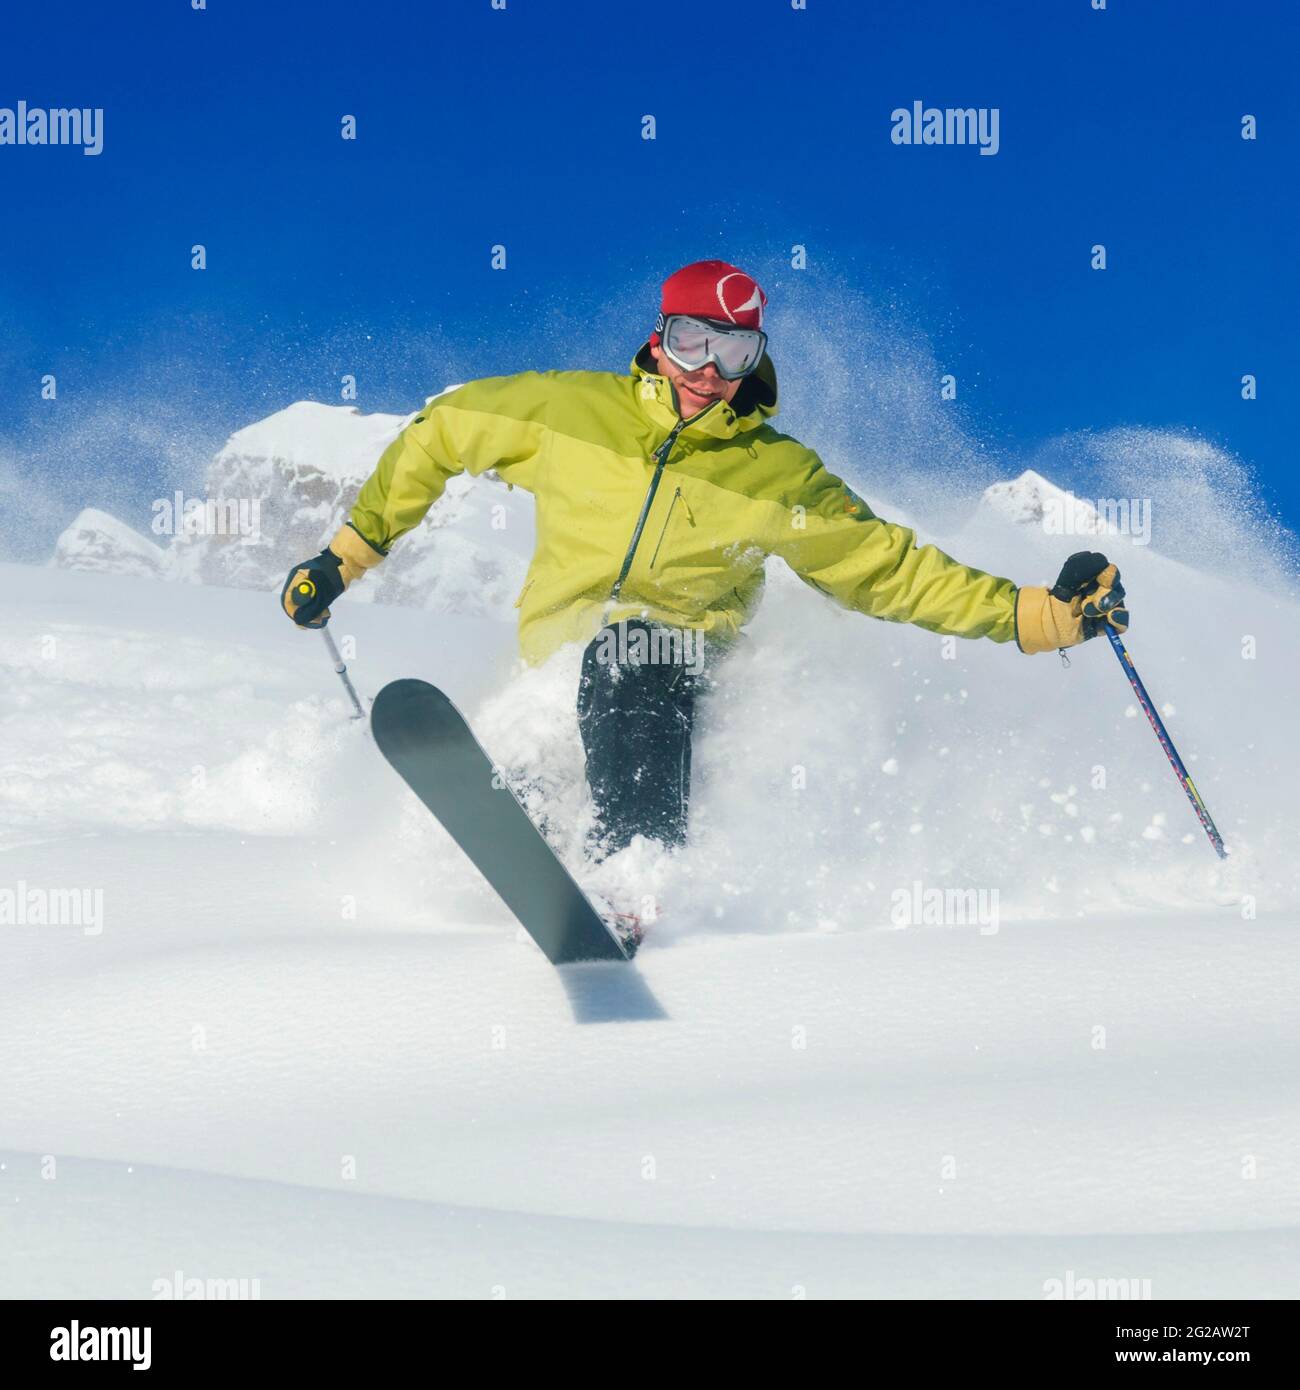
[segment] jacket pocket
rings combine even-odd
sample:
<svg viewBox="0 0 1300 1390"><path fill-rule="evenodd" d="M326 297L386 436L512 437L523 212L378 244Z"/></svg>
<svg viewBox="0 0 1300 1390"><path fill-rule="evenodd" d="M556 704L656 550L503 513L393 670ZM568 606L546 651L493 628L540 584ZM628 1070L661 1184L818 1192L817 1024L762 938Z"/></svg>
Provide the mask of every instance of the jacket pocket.
<svg viewBox="0 0 1300 1390"><path fill-rule="evenodd" d="M692 512L679 486L677 486L670 504L653 553L651 559L649 569L654 570L664 540L675 511L680 504L692 528L696 523Z"/></svg>

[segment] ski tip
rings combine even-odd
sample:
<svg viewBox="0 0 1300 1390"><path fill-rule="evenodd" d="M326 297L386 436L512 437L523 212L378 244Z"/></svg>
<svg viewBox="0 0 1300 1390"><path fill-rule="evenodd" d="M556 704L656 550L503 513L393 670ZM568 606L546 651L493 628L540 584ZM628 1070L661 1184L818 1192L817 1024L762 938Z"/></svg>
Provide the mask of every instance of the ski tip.
<svg viewBox="0 0 1300 1390"><path fill-rule="evenodd" d="M384 685L373 700L370 715L372 727L378 723L400 718L405 713L424 713L432 716L441 711L450 711L463 718L449 697L441 690L428 682L415 678L401 678Z"/></svg>

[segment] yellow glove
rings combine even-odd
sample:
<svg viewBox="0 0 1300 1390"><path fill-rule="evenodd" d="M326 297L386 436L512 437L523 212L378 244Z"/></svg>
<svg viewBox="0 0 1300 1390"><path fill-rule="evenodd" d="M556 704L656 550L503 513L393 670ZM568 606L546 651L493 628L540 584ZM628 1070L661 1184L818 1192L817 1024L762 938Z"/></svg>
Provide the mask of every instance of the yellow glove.
<svg viewBox="0 0 1300 1390"><path fill-rule="evenodd" d="M353 581L384 558L383 553L375 549L349 524L343 527L319 555L294 567L290 572L281 593L282 608L299 627L324 628L330 617L329 606Z"/></svg>
<svg viewBox="0 0 1300 1390"><path fill-rule="evenodd" d="M1097 635L1108 623L1121 633L1127 630L1129 617L1117 567L1099 553L1079 552L1066 561L1056 583L1050 590L1038 587L1022 588L1018 591L1016 606L1016 638L1022 652L1033 654L1076 645Z"/></svg>

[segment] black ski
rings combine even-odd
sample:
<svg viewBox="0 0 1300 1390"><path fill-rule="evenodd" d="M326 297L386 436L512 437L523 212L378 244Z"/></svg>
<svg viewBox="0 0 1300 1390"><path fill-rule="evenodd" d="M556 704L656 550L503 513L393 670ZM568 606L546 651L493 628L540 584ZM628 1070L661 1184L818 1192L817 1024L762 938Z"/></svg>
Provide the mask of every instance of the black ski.
<svg viewBox="0 0 1300 1390"><path fill-rule="evenodd" d="M402 679L386 685L374 699L371 720L374 737L384 756L461 847L553 964L630 958L636 947L625 947L599 915L496 770L459 710L440 689L417 679Z"/></svg>

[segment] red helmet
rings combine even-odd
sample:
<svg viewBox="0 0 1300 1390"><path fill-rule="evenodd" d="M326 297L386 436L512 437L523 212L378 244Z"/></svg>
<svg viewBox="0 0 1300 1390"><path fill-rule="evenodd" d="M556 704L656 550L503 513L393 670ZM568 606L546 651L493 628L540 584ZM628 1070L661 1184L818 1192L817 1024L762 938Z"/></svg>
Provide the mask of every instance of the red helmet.
<svg viewBox="0 0 1300 1390"><path fill-rule="evenodd" d="M674 315L684 315L749 329L761 330L767 298L753 278L734 265L718 260L706 260L690 264L677 271L663 283L660 312L650 342L658 345L665 318Z"/></svg>

